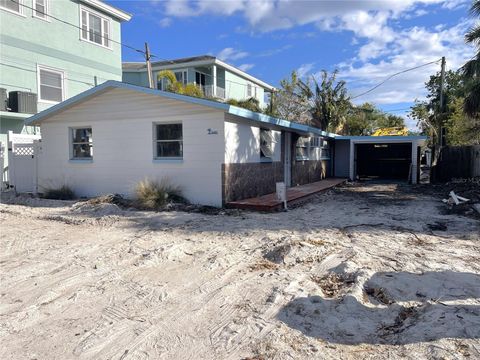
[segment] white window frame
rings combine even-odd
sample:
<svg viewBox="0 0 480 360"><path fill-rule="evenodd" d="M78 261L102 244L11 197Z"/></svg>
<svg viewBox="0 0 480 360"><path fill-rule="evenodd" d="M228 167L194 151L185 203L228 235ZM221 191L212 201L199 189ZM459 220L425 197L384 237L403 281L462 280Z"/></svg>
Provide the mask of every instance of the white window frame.
<svg viewBox="0 0 480 360"><path fill-rule="evenodd" d="M251 83L247 83L247 98L251 98L252 96L252 85Z"/></svg>
<svg viewBox="0 0 480 360"><path fill-rule="evenodd" d="M69 160L77 162L85 161L86 162L92 162L94 154L93 155L94 150L93 135L93 127L89 125L84 125L86 126L80 126L70 127L68 128L69 138ZM73 139L74 130L79 130L82 129L90 129L92 134L92 139L88 144L91 145L91 156L89 157L74 157L74 145L79 144L87 144L86 142L74 142Z"/></svg>
<svg viewBox="0 0 480 360"><path fill-rule="evenodd" d="M306 161L310 159L310 138L307 139L309 140L305 140L305 137L302 136L298 138L295 144L295 157L296 161ZM299 148L303 148L306 149L305 152L305 156L299 156L297 149ZM298 143L303 137L303 145L301 146L298 145Z"/></svg>
<svg viewBox="0 0 480 360"><path fill-rule="evenodd" d="M152 128L153 132L152 136L153 142L153 160L163 160L170 161L168 160L177 161L183 161L184 155L184 125L182 121L174 121L170 122L154 122ZM181 125L182 129L182 136L181 140L174 140L166 139L168 140L157 139L157 125ZM157 142L180 142L182 151L181 152L181 156L169 157L164 157L158 156L157 149Z"/></svg>
<svg viewBox="0 0 480 360"><path fill-rule="evenodd" d="M85 6L80 6L79 17L79 36L80 40L86 42L108 49L113 50L112 43L112 20L108 17ZM102 44L89 40L90 24L90 19L89 14L95 15L101 19L101 28ZM84 11L87 13L87 39L83 38L82 15ZM105 40L104 36L105 32L104 25L104 21L107 21L108 25L108 46L104 45Z"/></svg>
<svg viewBox="0 0 480 360"><path fill-rule="evenodd" d="M42 17L37 15L36 4L37 0L32 0L33 10L32 9L33 14L32 16L36 18L44 21L51 22L50 17L50 0L43 0L45 3L45 17Z"/></svg>
<svg viewBox="0 0 480 360"><path fill-rule="evenodd" d="M62 99L60 102L66 99L66 88L65 75L65 71L58 69L38 64L37 65L37 86L38 102L42 103L51 104L58 104L59 102L55 101L43 99L41 97L41 82L40 71L43 70L61 75L62 93Z"/></svg>
<svg viewBox="0 0 480 360"><path fill-rule="evenodd" d="M182 75L182 84L184 85L188 84L188 71L186 70L176 70L178 71L173 71L175 76L175 78L177 73L181 73Z"/></svg>
<svg viewBox="0 0 480 360"><path fill-rule="evenodd" d="M22 17L26 17L24 10L24 7L22 6L24 1L22 0L17 0L17 1L19 4L19 12L12 10L11 9L0 6L0 9L8 12Z"/></svg>

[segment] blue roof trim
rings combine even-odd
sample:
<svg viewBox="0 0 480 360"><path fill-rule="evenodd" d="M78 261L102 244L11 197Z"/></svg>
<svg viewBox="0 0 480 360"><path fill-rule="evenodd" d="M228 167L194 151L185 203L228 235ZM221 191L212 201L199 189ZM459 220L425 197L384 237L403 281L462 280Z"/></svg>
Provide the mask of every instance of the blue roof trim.
<svg viewBox="0 0 480 360"><path fill-rule="evenodd" d="M79 94L47 109L27 119L25 124L32 124L43 120L48 117L52 116L62 110L79 102L84 101L96 94L106 91L111 88L129 89L130 90L163 97L218 109L230 114L238 116L258 122L274 125L294 131L309 134L313 134L328 137L338 137L338 135L326 132L314 127L277 118L220 102L157 90L110 80L102 84Z"/></svg>
<svg viewBox="0 0 480 360"><path fill-rule="evenodd" d="M337 140L426 140L428 136L342 136L338 135L334 138Z"/></svg>

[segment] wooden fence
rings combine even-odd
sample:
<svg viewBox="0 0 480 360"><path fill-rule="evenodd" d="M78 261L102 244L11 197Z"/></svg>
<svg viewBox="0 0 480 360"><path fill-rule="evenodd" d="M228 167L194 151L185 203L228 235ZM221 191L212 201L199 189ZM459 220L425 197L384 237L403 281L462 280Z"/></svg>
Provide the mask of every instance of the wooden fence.
<svg viewBox="0 0 480 360"><path fill-rule="evenodd" d="M472 146L448 146L441 149L439 160L436 166L432 169L434 173L434 181L439 182L444 182L449 181L455 178L467 178L480 177L480 145L474 145Z"/></svg>

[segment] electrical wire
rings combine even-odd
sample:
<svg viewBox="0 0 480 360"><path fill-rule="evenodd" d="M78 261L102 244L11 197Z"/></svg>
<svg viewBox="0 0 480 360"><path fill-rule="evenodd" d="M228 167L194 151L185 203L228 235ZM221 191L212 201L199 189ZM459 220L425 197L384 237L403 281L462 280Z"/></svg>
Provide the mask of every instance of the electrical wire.
<svg viewBox="0 0 480 360"><path fill-rule="evenodd" d="M46 16L48 18L50 18L60 22L67 25L74 27L79 30L84 31L82 27L61 19L49 14L45 12L40 11L32 7L22 3L17 0L9 0L16 4L23 7L31 10ZM115 40L101 34L96 33L95 35L101 37L101 38L111 42L127 48L136 52L137 52L141 53L145 55L145 51L137 49L134 47Z"/></svg>
<svg viewBox="0 0 480 360"><path fill-rule="evenodd" d="M362 93L357 95L350 98L352 100L367 94L373 91L394 77L401 74L423 67L436 63L437 63L442 60L440 59L434 61L414 67L400 71L389 76L384 80L368 90Z"/></svg>

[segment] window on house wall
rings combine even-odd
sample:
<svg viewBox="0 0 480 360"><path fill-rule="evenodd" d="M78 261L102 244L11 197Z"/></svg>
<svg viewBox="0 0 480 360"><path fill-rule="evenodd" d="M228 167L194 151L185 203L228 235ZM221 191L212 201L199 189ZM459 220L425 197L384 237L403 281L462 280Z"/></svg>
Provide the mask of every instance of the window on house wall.
<svg viewBox="0 0 480 360"><path fill-rule="evenodd" d="M6 10L20 14L23 14L22 0L14 0L16 1L8 0L0 0L0 8L6 9Z"/></svg>
<svg viewBox="0 0 480 360"><path fill-rule="evenodd" d="M55 102L59 102L63 101L64 97L64 72L47 68L39 67L38 70L39 94L39 101Z"/></svg>
<svg viewBox="0 0 480 360"><path fill-rule="evenodd" d="M178 71L174 72L177 81L183 83L185 86L187 83L187 71Z"/></svg>
<svg viewBox="0 0 480 360"><path fill-rule="evenodd" d="M96 44L101 45L106 47L110 47L110 33L111 29L110 24L110 20L99 15L98 14L85 9L81 9L81 38L86 41L92 42Z"/></svg>
<svg viewBox="0 0 480 360"><path fill-rule="evenodd" d="M71 159L84 160L92 159L93 157L92 127L87 127L83 128L71 128L71 145L72 143L71 152Z"/></svg>
<svg viewBox="0 0 480 360"><path fill-rule="evenodd" d="M322 139L321 150L321 158L324 159L330 159L331 153L330 144L328 140Z"/></svg>
<svg viewBox="0 0 480 360"><path fill-rule="evenodd" d="M260 129L260 157L266 159L271 159L273 156L273 135L271 130L267 129Z"/></svg>
<svg viewBox="0 0 480 360"><path fill-rule="evenodd" d="M296 144L296 155L295 153L296 160L308 160L309 158L309 143L310 141L308 137L299 137Z"/></svg>
<svg viewBox="0 0 480 360"><path fill-rule="evenodd" d="M204 86L206 85L206 75L204 73L196 72L195 75L195 81L197 85Z"/></svg>
<svg viewBox="0 0 480 360"><path fill-rule="evenodd" d="M252 84L248 83L247 86L247 97L252 97Z"/></svg>
<svg viewBox="0 0 480 360"><path fill-rule="evenodd" d="M162 159L179 159L183 158L183 127L181 123L177 123L173 124L155 124L155 148L154 152L155 154L155 158Z"/></svg>
<svg viewBox="0 0 480 360"><path fill-rule="evenodd" d="M34 16L41 19L47 20L48 8L48 0L34 0Z"/></svg>

